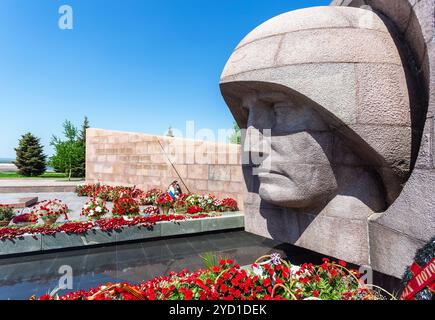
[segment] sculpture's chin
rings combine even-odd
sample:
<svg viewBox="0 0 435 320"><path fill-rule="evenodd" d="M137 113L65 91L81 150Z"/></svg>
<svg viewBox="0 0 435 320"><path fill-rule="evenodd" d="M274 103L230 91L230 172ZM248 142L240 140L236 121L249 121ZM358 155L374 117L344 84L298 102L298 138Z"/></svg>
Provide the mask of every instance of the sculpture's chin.
<svg viewBox="0 0 435 320"><path fill-rule="evenodd" d="M270 174L268 175L260 175L260 181L259 194L261 199L266 202L273 204L277 206L291 208L303 208L310 207L312 203L305 193L305 195L300 192L298 186L293 183L289 178L281 175Z"/></svg>

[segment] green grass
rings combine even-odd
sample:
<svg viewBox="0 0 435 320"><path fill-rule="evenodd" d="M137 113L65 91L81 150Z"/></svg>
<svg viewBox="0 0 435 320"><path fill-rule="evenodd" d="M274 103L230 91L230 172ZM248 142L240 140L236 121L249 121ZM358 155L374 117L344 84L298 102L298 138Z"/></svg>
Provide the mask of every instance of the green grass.
<svg viewBox="0 0 435 320"><path fill-rule="evenodd" d="M0 172L0 179L63 179L67 178L67 175L63 173L49 172L47 172L42 175L38 177L26 177L22 176L16 172L12 171L3 171L5 172Z"/></svg>

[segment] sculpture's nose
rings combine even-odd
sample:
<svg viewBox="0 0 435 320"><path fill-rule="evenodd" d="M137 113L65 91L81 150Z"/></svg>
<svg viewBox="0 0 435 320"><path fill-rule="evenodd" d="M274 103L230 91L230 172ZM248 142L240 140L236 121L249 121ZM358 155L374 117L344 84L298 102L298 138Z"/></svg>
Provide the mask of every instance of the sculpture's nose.
<svg viewBox="0 0 435 320"><path fill-rule="evenodd" d="M249 126L247 129L246 134L243 145L243 150L249 153L250 157L250 163L254 165L259 165L263 163L270 155L272 151L270 129L266 129L262 132L253 126Z"/></svg>

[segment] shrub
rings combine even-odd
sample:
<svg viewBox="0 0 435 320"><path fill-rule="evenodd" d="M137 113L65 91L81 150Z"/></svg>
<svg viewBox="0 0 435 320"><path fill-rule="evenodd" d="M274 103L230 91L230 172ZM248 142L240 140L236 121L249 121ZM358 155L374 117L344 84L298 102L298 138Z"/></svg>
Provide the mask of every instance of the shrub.
<svg viewBox="0 0 435 320"><path fill-rule="evenodd" d="M50 159L50 164L59 172L63 172L68 175L69 178L74 177L85 177L85 151L86 145L85 141L86 137L86 129L90 126L86 117L81 132L69 121L67 120L63 123L64 131L64 135L67 140L62 140L55 136L53 136L50 143L55 148L55 154Z"/></svg>
<svg viewBox="0 0 435 320"><path fill-rule="evenodd" d="M112 212L114 216L136 216L140 214L140 210L138 202L134 199L130 197L122 197L117 200L114 204Z"/></svg>
<svg viewBox="0 0 435 320"><path fill-rule="evenodd" d="M13 162L17 167L20 174L27 177L33 177L42 175L46 169L46 157L43 152L43 148L40 143L40 140L34 136L30 133L25 133L27 134L23 135L19 142L19 146L15 149L16 153L16 161Z"/></svg>

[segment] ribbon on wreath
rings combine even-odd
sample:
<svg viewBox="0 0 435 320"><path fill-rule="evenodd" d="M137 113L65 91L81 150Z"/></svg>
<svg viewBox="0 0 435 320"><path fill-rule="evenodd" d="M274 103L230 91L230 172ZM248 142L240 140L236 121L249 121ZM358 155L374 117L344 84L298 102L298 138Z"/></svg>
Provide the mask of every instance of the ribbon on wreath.
<svg viewBox="0 0 435 320"><path fill-rule="evenodd" d="M409 281L404 290L401 297L401 300L413 300L416 295L425 288L428 287L431 292L435 293L435 257L423 268L418 265L419 264L414 263L411 267L411 271L414 277Z"/></svg>

